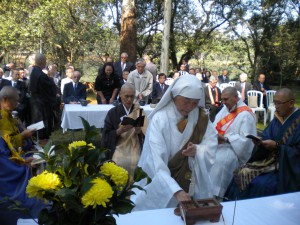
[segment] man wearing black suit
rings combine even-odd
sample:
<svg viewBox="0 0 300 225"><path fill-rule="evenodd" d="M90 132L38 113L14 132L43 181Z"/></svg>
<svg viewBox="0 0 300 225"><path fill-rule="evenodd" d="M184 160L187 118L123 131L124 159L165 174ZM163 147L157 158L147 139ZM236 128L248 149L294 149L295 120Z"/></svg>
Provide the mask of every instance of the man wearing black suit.
<svg viewBox="0 0 300 225"><path fill-rule="evenodd" d="M152 103L156 104L157 103L158 103L168 88L170 86L165 84L166 79L166 75L164 73L160 73L158 76L158 78L159 82L155 82L155 83L153 87L152 96Z"/></svg>
<svg viewBox="0 0 300 225"><path fill-rule="evenodd" d="M122 77L122 72L125 70L130 72L136 69L135 68L135 67L133 63L127 61L128 57L128 54L125 52L124 51L121 55L121 60L115 63L114 65L115 75L116 73L119 77L121 81Z"/></svg>
<svg viewBox="0 0 300 225"><path fill-rule="evenodd" d="M254 90L261 91L263 94L263 101L264 107L267 111L267 106L266 91L271 89L270 88L266 83L265 80L265 75L264 73L260 73L258 77L258 80L254 82L253 87Z"/></svg>
<svg viewBox="0 0 300 225"><path fill-rule="evenodd" d="M247 75L246 73L242 73L241 75L240 73L240 81L237 81L235 85L235 88L240 92L242 101L246 104L248 104L247 93L248 91L252 89L252 87L251 83L247 82Z"/></svg>
<svg viewBox="0 0 300 225"><path fill-rule="evenodd" d="M227 69L223 69L222 71L222 75L218 76L218 81L219 85L223 83L229 83L230 80L228 76L228 70Z"/></svg>
<svg viewBox="0 0 300 225"><path fill-rule="evenodd" d="M28 103L26 95L26 88L25 84L21 81L19 79L19 71L17 70L12 70L12 71L11 81L9 81L9 86L15 87L19 92L19 103L17 107L16 106L16 110L18 113L19 118L23 121L25 120L25 110L27 107Z"/></svg>
<svg viewBox="0 0 300 225"><path fill-rule="evenodd" d="M10 85L10 81L6 79L3 78L3 70L4 69L0 68L0 90L5 86Z"/></svg>
<svg viewBox="0 0 300 225"><path fill-rule="evenodd" d="M74 71L74 72L71 78L72 78L73 81L69 83L65 84L64 89L63 96L63 100L65 104L79 104L81 99L86 99L86 86L80 82L79 81L81 77L81 75L79 71Z"/></svg>

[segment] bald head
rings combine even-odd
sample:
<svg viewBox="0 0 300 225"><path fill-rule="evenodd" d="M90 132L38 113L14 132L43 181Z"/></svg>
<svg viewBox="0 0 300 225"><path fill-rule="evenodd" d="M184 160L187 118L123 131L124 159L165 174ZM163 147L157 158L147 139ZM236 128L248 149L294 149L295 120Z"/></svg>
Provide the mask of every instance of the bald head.
<svg viewBox="0 0 300 225"><path fill-rule="evenodd" d="M121 88L120 93L122 93L128 90L132 90L135 91L135 89L133 85L129 83L128 84L127 82L123 84Z"/></svg>
<svg viewBox="0 0 300 225"><path fill-rule="evenodd" d="M281 95L285 97L286 99L284 100L293 100L295 99L294 94L291 89L287 88L281 88L283 89L279 89L276 93L276 95Z"/></svg>
<svg viewBox="0 0 300 225"><path fill-rule="evenodd" d="M128 109L130 109L132 107L135 97L135 89L133 85L129 83L126 82L126 83L122 85L120 93L121 100L124 106Z"/></svg>
<svg viewBox="0 0 300 225"><path fill-rule="evenodd" d="M282 116L280 117L286 118L293 113L295 109L294 105L295 101L294 95L291 89L286 88L282 88L277 91L274 96L274 103L277 115Z"/></svg>
<svg viewBox="0 0 300 225"><path fill-rule="evenodd" d="M225 93L229 95L230 96L238 96L237 89L234 87L227 87L221 92L224 93Z"/></svg>

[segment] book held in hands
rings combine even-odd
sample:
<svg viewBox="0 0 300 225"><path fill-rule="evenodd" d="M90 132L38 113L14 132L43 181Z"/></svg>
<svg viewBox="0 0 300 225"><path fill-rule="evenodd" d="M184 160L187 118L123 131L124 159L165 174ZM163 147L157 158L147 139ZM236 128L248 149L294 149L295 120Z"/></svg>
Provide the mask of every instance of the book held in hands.
<svg viewBox="0 0 300 225"><path fill-rule="evenodd" d="M134 127L142 127L144 124L144 120L145 116L143 115L142 114L142 109L140 109L139 116L139 117L135 119L128 117L123 117L123 119L121 123L121 125L132 125Z"/></svg>

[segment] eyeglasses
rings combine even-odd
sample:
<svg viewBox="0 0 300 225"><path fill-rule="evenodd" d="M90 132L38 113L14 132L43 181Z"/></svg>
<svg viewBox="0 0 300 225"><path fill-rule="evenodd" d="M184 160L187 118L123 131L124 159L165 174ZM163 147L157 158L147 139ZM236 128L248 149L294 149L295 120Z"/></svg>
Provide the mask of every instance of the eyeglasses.
<svg viewBox="0 0 300 225"><path fill-rule="evenodd" d="M279 101L273 101L274 105L282 105L291 101L295 99L291 99L283 102Z"/></svg>

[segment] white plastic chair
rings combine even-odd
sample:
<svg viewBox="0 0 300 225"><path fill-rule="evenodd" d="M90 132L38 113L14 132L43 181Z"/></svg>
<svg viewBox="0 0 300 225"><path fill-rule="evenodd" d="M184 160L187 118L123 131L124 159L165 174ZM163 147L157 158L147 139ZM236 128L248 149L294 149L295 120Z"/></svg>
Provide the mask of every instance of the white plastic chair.
<svg viewBox="0 0 300 225"><path fill-rule="evenodd" d="M231 85L228 83L224 83L220 84L220 87L219 87L221 91L222 92L226 87L230 87Z"/></svg>
<svg viewBox="0 0 300 225"><path fill-rule="evenodd" d="M270 114L270 121L272 121L273 120L275 111L276 111L275 106L273 101L274 97L274 96L276 92L275 90L268 90L267 92L266 90L267 104L268 109L267 114L267 119L268 117L269 112Z"/></svg>
<svg viewBox="0 0 300 225"><path fill-rule="evenodd" d="M250 109L251 109L253 113L259 112L263 112L264 118L264 125L266 125L266 120L267 118L266 111L263 104L263 93L259 91L257 91L251 90L247 92L248 101L248 105ZM251 101L256 101L257 103L256 105L255 102L252 103ZM258 103L257 101L258 98ZM257 106L254 106L255 105Z"/></svg>
<svg viewBox="0 0 300 225"><path fill-rule="evenodd" d="M230 81L229 84L233 87L235 87L236 81Z"/></svg>

